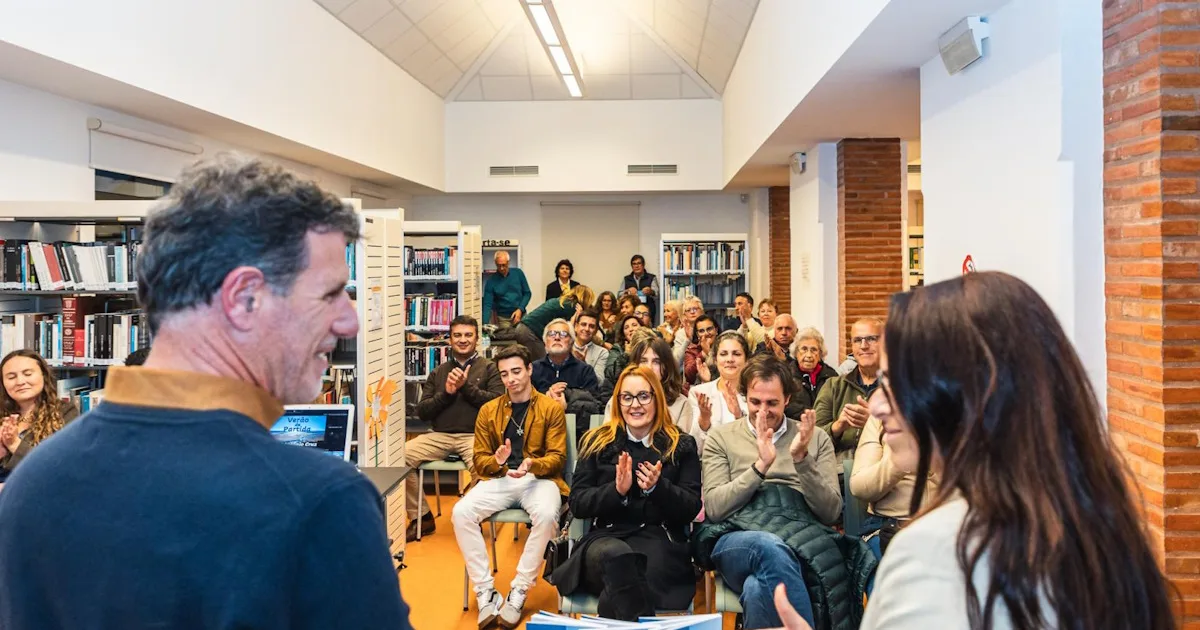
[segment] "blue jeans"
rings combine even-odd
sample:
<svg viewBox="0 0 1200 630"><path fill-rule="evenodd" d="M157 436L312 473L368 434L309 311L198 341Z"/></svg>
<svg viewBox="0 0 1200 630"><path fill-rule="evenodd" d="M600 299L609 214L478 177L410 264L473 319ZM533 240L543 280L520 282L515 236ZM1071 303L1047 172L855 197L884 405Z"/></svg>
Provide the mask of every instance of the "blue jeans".
<svg viewBox="0 0 1200 630"><path fill-rule="evenodd" d="M774 604L774 589L780 582L785 585L789 602L810 625L815 625L811 601L802 577L799 562L789 547L777 535L758 531L740 531L723 535L715 545L712 557L716 568L730 588L740 593L739 600L744 612L744 626L747 630L780 627L782 623Z"/></svg>

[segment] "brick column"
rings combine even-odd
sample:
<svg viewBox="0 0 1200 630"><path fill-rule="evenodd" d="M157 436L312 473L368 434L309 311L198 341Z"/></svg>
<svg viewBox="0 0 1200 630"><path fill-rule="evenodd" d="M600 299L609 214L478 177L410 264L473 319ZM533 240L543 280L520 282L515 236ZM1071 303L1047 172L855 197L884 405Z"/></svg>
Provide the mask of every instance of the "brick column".
<svg viewBox="0 0 1200 630"><path fill-rule="evenodd" d="M1160 2L1156 0L1103 0L1105 37L1105 252L1109 424L1116 443L1124 450L1145 498L1153 545L1184 598L1180 627L1192 627L1200 621L1200 440L1200 282L1200 90L1200 2Z"/></svg>
<svg viewBox="0 0 1200 630"><path fill-rule="evenodd" d="M850 326L861 317L886 317L890 295L904 289L905 260L902 251L902 174L904 170L900 140L896 139L845 139L838 144L838 182L839 330L843 331L841 340L827 340L830 347L839 349L838 362L848 352Z"/></svg>
<svg viewBox="0 0 1200 630"><path fill-rule="evenodd" d="M755 296L759 301L764 297L770 297L775 303L779 313L789 313L791 309L790 299L791 283L791 245L790 222L790 188L786 186L768 188L769 236L769 259L770 263L769 286L770 296Z"/></svg>

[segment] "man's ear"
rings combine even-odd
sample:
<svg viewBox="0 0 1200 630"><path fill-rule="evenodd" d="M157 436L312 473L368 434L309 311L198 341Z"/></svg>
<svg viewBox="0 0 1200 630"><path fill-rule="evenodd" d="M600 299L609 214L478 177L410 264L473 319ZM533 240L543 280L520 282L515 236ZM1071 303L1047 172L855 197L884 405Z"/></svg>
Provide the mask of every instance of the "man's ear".
<svg viewBox="0 0 1200 630"><path fill-rule="evenodd" d="M247 331L253 328L257 316L263 307L263 300L269 288L260 269L250 266L241 266L230 271L222 283L219 295L221 309L232 326L239 331Z"/></svg>

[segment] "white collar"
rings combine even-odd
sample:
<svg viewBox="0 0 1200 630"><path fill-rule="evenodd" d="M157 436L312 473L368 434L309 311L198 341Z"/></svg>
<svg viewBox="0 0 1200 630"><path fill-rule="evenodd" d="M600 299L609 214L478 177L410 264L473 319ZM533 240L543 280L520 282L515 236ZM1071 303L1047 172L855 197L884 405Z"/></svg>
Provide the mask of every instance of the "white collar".
<svg viewBox="0 0 1200 630"><path fill-rule="evenodd" d="M648 434L645 438L641 439L634 437L627 427L626 429L629 442L639 442L644 446L649 448L652 443L652 433Z"/></svg>
<svg viewBox="0 0 1200 630"><path fill-rule="evenodd" d="M781 426L780 429L775 432L772 437L772 442L776 445L783 435L788 429L787 418L785 417ZM747 413L747 424L752 435L757 439L757 433L754 424L750 419L750 415Z"/></svg>

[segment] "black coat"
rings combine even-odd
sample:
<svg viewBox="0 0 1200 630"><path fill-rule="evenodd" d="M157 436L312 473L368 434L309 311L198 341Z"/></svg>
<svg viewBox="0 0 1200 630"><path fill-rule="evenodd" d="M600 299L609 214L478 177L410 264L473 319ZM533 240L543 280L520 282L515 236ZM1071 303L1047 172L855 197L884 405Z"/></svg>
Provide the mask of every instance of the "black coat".
<svg viewBox="0 0 1200 630"><path fill-rule="evenodd" d="M545 301L549 301L553 299L558 299L562 294L561 286L556 277L553 281L548 284L546 288L546 294ZM579 286L580 283L571 279L569 282L569 288L573 288Z"/></svg>
<svg viewBox="0 0 1200 630"><path fill-rule="evenodd" d="M586 549L592 541L605 537L620 537L638 552L647 556L647 581L654 590L654 606L661 610L686 610L694 597L695 577L686 539L692 522L701 509L701 464L696 442L689 434L681 435L672 460L664 461L659 480L651 495L643 496L635 478L624 506L615 485L617 460L622 452L630 452L635 472L640 461L656 462L661 459L658 453L628 439L624 431L620 431L613 442L596 454L579 460L574 474L569 502L573 517L591 521L592 528L576 543L568 560L553 573L553 582L564 595L574 592L581 582ZM662 451L667 447L667 436L658 433L653 444Z"/></svg>
<svg viewBox="0 0 1200 630"><path fill-rule="evenodd" d="M823 362L815 383L810 382L808 376L802 373L793 359L788 364L797 386L797 393L792 396L785 410L785 415L790 418L798 419L803 411L815 408L815 402L817 395L826 382L838 376L836 369Z"/></svg>

